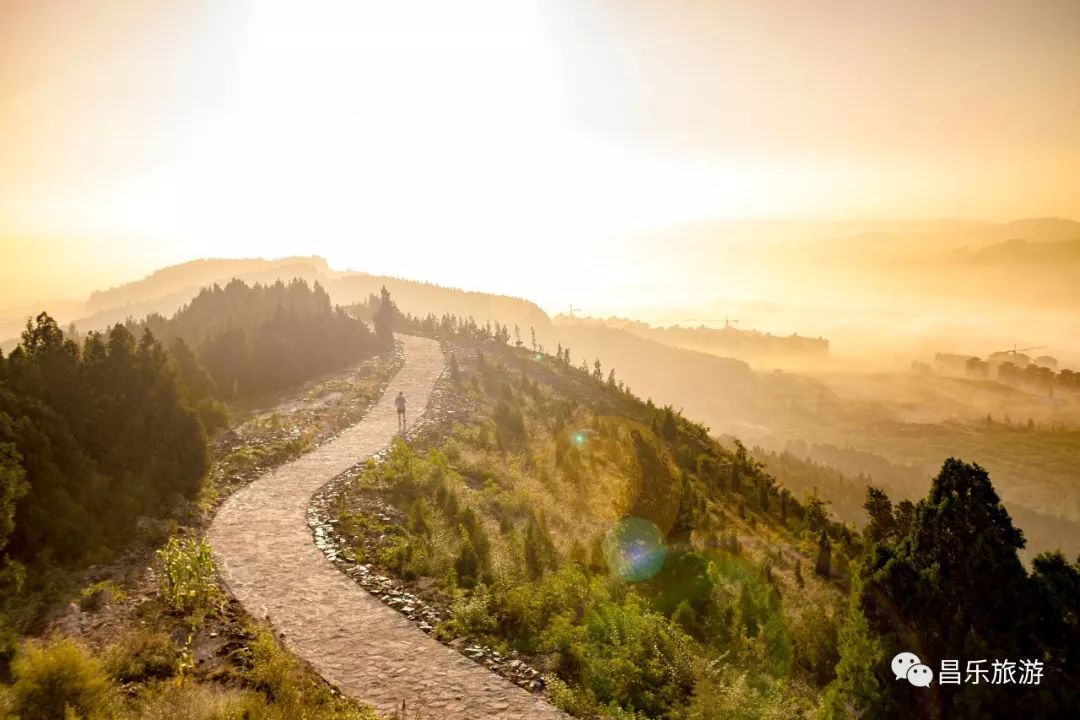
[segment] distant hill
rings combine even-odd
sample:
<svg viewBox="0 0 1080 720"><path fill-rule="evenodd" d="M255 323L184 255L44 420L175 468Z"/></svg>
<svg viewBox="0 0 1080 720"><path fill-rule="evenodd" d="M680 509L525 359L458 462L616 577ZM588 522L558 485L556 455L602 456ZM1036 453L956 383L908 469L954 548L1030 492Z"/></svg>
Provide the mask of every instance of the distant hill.
<svg viewBox="0 0 1080 720"><path fill-rule="evenodd" d="M1024 239L1012 239L984 247L963 258L972 263L1002 265L1034 265L1059 267L1063 270L1080 269L1080 230L1073 240L1053 242L1030 242Z"/></svg>
<svg viewBox="0 0 1080 720"><path fill-rule="evenodd" d="M829 354L829 340L822 338L815 338L796 335L781 336L753 330L744 330L729 326L718 328L704 326L688 327L678 325L655 327L643 322L624 318L612 317L605 319L557 315L553 321L560 326L608 327L623 330L639 337L659 342L674 347L705 352L723 357L730 357L757 363L766 362L770 365L790 367L814 363L827 359Z"/></svg>
<svg viewBox="0 0 1080 720"><path fill-rule="evenodd" d="M421 316L431 313L438 315L449 313L463 318L472 317L481 325L487 321L503 323L511 328L517 324L523 338L527 338L531 326L540 334L550 325L550 319L544 311L533 302L515 297L462 290L409 279L359 273L347 273L324 281L325 286L336 304L349 305L366 301L370 295L377 295L384 284L390 292L397 307L403 312Z"/></svg>
<svg viewBox="0 0 1080 720"><path fill-rule="evenodd" d="M279 280L287 282L298 277L310 283L322 281L332 272L325 259L318 257L290 257L270 260L257 258L223 259L201 259L163 268L144 278L104 290L92 292L86 302L70 301L47 302L26 307L6 309L0 315L0 350L7 351L14 347L27 318L46 310L64 326L73 322L80 331L98 330L129 319L138 320L152 314L170 316L193 298L204 288L215 284L223 286L233 279L239 279L249 284L271 284Z"/></svg>
<svg viewBox="0 0 1080 720"><path fill-rule="evenodd" d="M298 278L310 283L324 280L330 271L325 259L317 257L303 258L298 257L275 260L251 259L204 259L165 268L137 281L104 291L92 293L87 305L88 314L73 321L81 331L97 329L132 318L139 319L151 314L171 316L199 293L203 288L215 285L223 286L236 278L248 284L271 284L280 280L286 282Z"/></svg>
<svg viewBox="0 0 1080 720"><path fill-rule="evenodd" d="M145 278L105 290L92 292L85 307L91 314L148 301L163 297L194 290L193 295L206 286L226 280L263 273L278 275L283 268L287 273L299 270L324 275L329 274L329 267L325 259L316 256L308 257L292 257L273 260L258 258L214 259L200 259L160 269Z"/></svg>
<svg viewBox="0 0 1080 720"><path fill-rule="evenodd" d="M366 300L370 294L377 294L383 285L387 286L401 311L425 315L428 311L448 312L464 317L473 316L478 322L495 321L512 326L516 324L525 332L533 325L540 331L549 325L550 319L536 304L522 299L442 287L428 283L387 276L334 271L323 257L313 256L267 260L254 258L232 259L203 259L164 268L140 280L92 294L87 304L88 313L74 321L80 330L94 329L131 318L139 319L151 314L172 315L205 288L215 285L223 286L236 278L248 284L272 284L280 280L286 282L298 278L310 283L319 282L327 291L335 304L347 305Z"/></svg>
<svg viewBox="0 0 1080 720"><path fill-rule="evenodd" d="M1021 239L1031 243L1059 243L1080 238L1080 222L1063 218L1032 218L992 224L973 230L966 234L973 245L999 243L1015 239Z"/></svg>

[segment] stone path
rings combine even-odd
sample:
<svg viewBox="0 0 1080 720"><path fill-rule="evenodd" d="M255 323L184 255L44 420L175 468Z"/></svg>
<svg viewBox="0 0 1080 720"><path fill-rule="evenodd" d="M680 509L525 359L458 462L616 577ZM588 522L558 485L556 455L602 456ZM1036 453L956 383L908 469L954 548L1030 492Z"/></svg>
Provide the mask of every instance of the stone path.
<svg viewBox="0 0 1080 720"><path fill-rule="evenodd" d="M386 446L398 430L393 398L400 389L408 397L410 422L425 405L443 368L443 356L436 341L404 336L405 363L383 396L364 419L317 449L264 475L230 497L220 508L207 534L220 570L229 590L255 618L267 618L289 647L344 693L374 706L381 715L391 715L406 700L410 716L418 704L426 708L423 720L538 719L566 720L570 716L430 637L397 612L380 602L335 568L315 546L305 516L311 496L328 481Z"/></svg>

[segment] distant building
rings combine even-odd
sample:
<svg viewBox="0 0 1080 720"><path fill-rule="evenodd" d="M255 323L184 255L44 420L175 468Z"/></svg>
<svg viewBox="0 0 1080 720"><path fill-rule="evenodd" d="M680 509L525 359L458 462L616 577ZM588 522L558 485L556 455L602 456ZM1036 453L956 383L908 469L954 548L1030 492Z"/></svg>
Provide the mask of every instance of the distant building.
<svg viewBox="0 0 1080 720"><path fill-rule="evenodd" d="M1058 367L1058 362L1056 358L1046 355L1042 355L1034 358L1031 362L1035 365L1057 371Z"/></svg>
<svg viewBox="0 0 1080 720"><path fill-rule="evenodd" d="M1031 358L1024 353L1009 351L994 352L989 356L988 361L990 365L995 367L1006 363L1010 363L1018 368L1024 368L1031 362Z"/></svg>
<svg viewBox="0 0 1080 720"><path fill-rule="evenodd" d="M974 359L969 355L965 355L949 353L937 353L934 357L933 365L936 372L940 374L963 376L967 374L967 364L969 360Z"/></svg>
<svg viewBox="0 0 1080 720"><path fill-rule="evenodd" d="M988 378L990 373L990 364L977 357L970 357L965 364L966 376L974 378Z"/></svg>

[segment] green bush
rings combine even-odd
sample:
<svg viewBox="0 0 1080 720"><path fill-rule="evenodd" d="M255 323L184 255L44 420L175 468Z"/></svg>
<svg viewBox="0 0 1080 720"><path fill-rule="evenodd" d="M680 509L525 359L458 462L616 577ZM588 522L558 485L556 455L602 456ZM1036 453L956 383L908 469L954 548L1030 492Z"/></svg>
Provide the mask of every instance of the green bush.
<svg viewBox="0 0 1080 720"><path fill-rule="evenodd" d="M273 709L261 695L249 690L226 689L192 683L156 682L145 687L138 697L136 715L141 720L284 720L284 716Z"/></svg>
<svg viewBox="0 0 1080 720"><path fill-rule="evenodd" d="M480 584L469 593L458 591L457 596L451 605L451 619L439 627L439 635L447 639L460 636L486 637L500 631L500 625L491 607L492 597L485 585Z"/></svg>
<svg viewBox="0 0 1080 720"><path fill-rule="evenodd" d="M103 720L115 717L118 705L115 688L101 662L80 645L69 639L61 639L46 643L28 641L22 644L12 664L13 684L6 693L4 713L26 720L70 720L73 716L84 720Z"/></svg>
<svg viewBox="0 0 1080 720"><path fill-rule="evenodd" d="M695 683L694 660L700 653L700 649L689 636L659 613L649 611L639 597L630 593L622 604L602 603L586 613L583 626L557 621L545 635L549 648L559 653L560 675L571 684L586 687L602 706L611 704L652 717L665 717L688 700Z"/></svg>
<svg viewBox="0 0 1080 720"><path fill-rule="evenodd" d="M195 409L207 434L211 435L228 427L231 419L228 407L224 402L215 398L207 397L198 402Z"/></svg>
<svg viewBox="0 0 1080 720"><path fill-rule="evenodd" d="M166 633L147 630L132 630L122 635L105 653L105 666L111 676L121 683L140 682L152 679L166 679L176 674L180 656L178 649L170 636Z"/></svg>
<svg viewBox="0 0 1080 720"><path fill-rule="evenodd" d="M124 598L123 592L115 582L108 580L104 580L92 584L83 589L80 594L80 607L84 610L93 610L105 601L111 603L122 602Z"/></svg>
<svg viewBox="0 0 1080 720"><path fill-rule="evenodd" d="M421 546L418 550L419 543L408 537L396 536L388 540L384 547L379 548L377 555L380 563L401 577L411 580L427 572L426 554Z"/></svg>
<svg viewBox="0 0 1080 720"><path fill-rule="evenodd" d="M220 595L216 580L216 569L209 544L203 540L172 537L164 548L158 550L157 555L162 567L159 582L162 597L172 610L183 614L202 613L208 611Z"/></svg>
<svg viewBox="0 0 1080 720"><path fill-rule="evenodd" d="M550 625L554 617L561 613L568 613L580 617L596 598L607 595L599 582L592 583L581 568L575 565L567 565L555 572L549 573L533 583L518 585L501 594L498 599L498 612L502 625L518 644L530 650L541 632Z"/></svg>

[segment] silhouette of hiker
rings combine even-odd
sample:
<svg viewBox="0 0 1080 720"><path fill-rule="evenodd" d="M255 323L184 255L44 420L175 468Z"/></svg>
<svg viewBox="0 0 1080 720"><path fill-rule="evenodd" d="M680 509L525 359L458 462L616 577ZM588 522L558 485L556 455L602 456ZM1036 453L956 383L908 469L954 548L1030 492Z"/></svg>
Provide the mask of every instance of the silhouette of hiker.
<svg viewBox="0 0 1080 720"><path fill-rule="evenodd" d="M400 431L404 430L406 426L405 416L406 402L403 392L399 391L399 393L395 400Z"/></svg>

